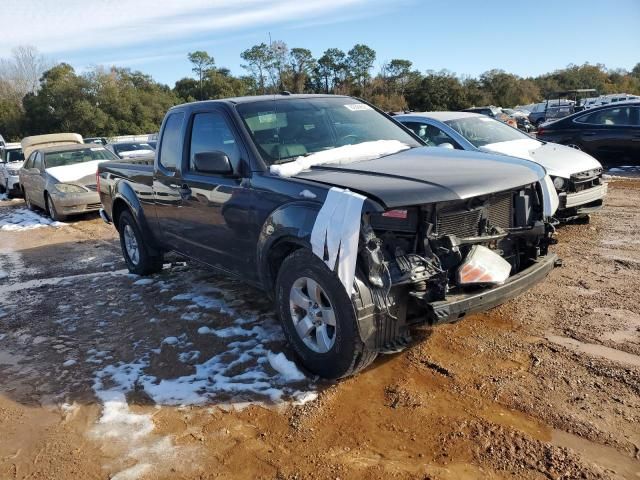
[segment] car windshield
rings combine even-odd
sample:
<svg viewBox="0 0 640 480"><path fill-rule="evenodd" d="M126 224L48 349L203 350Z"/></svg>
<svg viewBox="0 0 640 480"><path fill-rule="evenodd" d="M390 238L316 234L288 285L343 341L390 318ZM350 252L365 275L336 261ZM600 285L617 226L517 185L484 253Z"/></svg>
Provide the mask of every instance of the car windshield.
<svg viewBox="0 0 640 480"><path fill-rule="evenodd" d="M45 156L45 164L47 168L70 165L98 160L111 160L118 159L110 152L103 148L92 147L90 148L82 149L48 153Z"/></svg>
<svg viewBox="0 0 640 480"><path fill-rule="evenodd" d="M260 152L267 163L282 163L290 161L298 157L339 147L380 140L395 140L412 147L424 146L397 124L367 105L352 98L338 97L321 97L319 98L296 98L238 104L237 109Z"/></svg>
<svg viewBox="0 0 640 480"><path fill-rule="evenodd" d="M13 150L8 150L6 153L6 160L7 162L11 162L24 161L24 157L23 153L21 149L17 149Z"/></svg>
<svg viewBox="0 0 640 480"><path fill-rule="evenodd" d="M133 151L148 150L155 150L150 144L146 143L123 143L121 144L114 144L113 149L119 154Z"/></svg>
<svg viewBox="0 0 640 480"><path fill-rule="evenodd" d="M531 139L529 136L499 121L486 117L475 117L471 118L463 118L454 120L450 120L445 122L463 136L476 147L480 147L491 144L516 140Z"/></svg>

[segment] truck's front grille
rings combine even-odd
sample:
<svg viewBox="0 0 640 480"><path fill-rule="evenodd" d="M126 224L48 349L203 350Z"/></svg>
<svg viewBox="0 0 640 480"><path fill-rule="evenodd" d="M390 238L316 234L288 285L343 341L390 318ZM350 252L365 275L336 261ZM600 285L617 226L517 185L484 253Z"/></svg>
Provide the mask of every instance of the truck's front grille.
<svg viewBox="0 0 640 480"><path fill-rule="evenodd" d="M476 209L440 213L437 218L437 235L454 235L460 238L474 237L481 234L481 223L483 216L491 226L505 228L509 228L513 227L513 195L510 191L496 196L490 199L486 207L474 208Z"/></svg>
<svg viewBox="0 0 640 480"><path fill-rule="evenodd" d="M512 193L506 193L491 200L491 201L487 209L487 217L490 225L503 228L509 228L513 227L513 197Z"/></svg>
<svg viewBox="0 0 640 480"><path fill-rule="evenodd" d="M480 222L482 211L481 209L476 209L472 210L442 213L437 217L437 231L438 235L454 235L460 238L474 237L479 235Z"/></svg>

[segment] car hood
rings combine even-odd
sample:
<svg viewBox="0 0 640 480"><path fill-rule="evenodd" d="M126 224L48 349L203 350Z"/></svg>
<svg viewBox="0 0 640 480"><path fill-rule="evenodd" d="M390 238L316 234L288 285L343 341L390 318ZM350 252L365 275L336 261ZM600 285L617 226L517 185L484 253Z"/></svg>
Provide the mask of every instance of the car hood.
<svg viewBox="0 0 640 480"><path fill-rule="evenodd" d="M297 178L315 181L352 190L376 199L388 208L411 205L457 200L503 191L539 181L545 177L545 170L537 164L529 161L501 155L493 155L475 152L429 147L419 147L380 158L341 165L319 165L297 175Z"/></svg>
<svg viewBox="0 0 640 480"><path fill-rule="evenodd" d="M593 157L583 152L573 148L553 143L543 142L533 139L522 139L510 141L488 144L480 148L481 151L504 154L529 160L534 161L545 167L549 175L567 178L576 173L601 167L601 164Z"/></svg>
<svg viewBox="0 0 640 480"><path fill-rule="evenodd" d="M6 162L5 164L6 168L17 169L21 168L24 163L24 161L19 160L21 161Z"/></svg>
<svg viewBox="0 0 640 480"><path fill-rule="evenodd" d="M52 177L54 181L62 183L70 183L80 185L96 184L96 173L99 164L108 160L92 160L94 161L85 162L69 165L52 167L46 168L46 172Z"/></svg>

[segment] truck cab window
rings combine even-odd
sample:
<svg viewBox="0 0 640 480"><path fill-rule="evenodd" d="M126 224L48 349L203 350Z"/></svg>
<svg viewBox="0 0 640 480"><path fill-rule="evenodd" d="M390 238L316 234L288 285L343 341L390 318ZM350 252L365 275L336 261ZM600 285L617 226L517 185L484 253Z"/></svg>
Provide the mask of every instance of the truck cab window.
<svg viewBox="0 0 640 480"><path fill-rule="evenodd" d="M234 136L228 124L222 114L214 112L207 112L194 115L190 141L189 169L195 171L194 158L196 153L216 151L222 151L227 155L235 171L238 171L240 159L239 149Z"/></svg>
<svg viewBox="0 0 640 480"><path fill-rule="evenodd" d="M160 145L159 162L162 167L168 170L176 171L181 162L182 154L182 127L184 116L183 112L171 113L166 121Z"/></svg>

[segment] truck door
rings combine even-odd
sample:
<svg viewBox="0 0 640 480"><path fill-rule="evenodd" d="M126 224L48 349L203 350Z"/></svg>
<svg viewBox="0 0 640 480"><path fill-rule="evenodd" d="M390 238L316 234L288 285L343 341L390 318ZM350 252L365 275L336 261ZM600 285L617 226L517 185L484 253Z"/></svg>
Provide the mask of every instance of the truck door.
<svg viewBox="0 0 640 480"><path fill-rule="evenodd" d="M180 240L182 224L180 218L182 205L180 167L182 163L185 113L178 111L168 115L164 122L157 155L153 180L153 197L155 205L155 214L156 220L155 224L149 225L154 232L155 237L159 239L170 248L178 250L178 244ZM152 216L147 219L153 221Z"/></svg>
<svg viewBox="0 0 640 480"><path fill-rule="evenodd" d="M187 255L209 264L233 273L246 275L248 266L254 259L255 243L257 239L251 239L249 226L252 206L250 189L243 186L243 173L249 171L241 164L247 156L231 121L223 110L208 106L206 110L196 111L190 118L185 139L185 156L182 171L182 206L180 210L181 228L180 249ZM203 154L213 152L224 153L228 158L234 171L223 173L200 172L196 166L195 158L197 154Z"/></svg>

